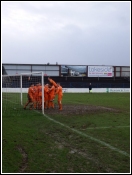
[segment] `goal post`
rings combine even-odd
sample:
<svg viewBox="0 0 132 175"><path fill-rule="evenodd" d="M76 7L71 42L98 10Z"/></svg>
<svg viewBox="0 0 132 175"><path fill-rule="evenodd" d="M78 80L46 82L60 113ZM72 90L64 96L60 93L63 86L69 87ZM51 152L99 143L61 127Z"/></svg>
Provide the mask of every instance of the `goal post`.
<svg viewBox="0 0 132 175"><path fill-rule="evenodd" d="M32 72L30 73L24 73L13 75L2 75L2 100L9 100L13 103L15 103L21 105L22 107L23 108L28 99L27 97L28 91L29 86L30 88L31 83L35 85L38 83L42 84L41 85L42 93L42 105L41 110L42 108L42 112L44 115L44 79L43 72Z"/></svg>

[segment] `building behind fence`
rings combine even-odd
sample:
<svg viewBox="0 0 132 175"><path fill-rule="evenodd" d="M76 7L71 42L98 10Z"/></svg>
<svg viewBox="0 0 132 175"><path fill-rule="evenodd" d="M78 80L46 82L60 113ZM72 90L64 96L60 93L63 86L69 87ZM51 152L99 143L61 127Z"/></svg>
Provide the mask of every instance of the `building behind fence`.
<svg viewBox="0 0 132 175"><path fill-rule="evenodd" d="M25 73L39 72L43 72L44 76L44 82L48 84L48 78L49 76L57 82L60 82L63 88L87 88L89 87L89 83L92 83L92 87L95 88L130 88L130 66L115 66L95 65L62 65L54 64L56 65L44 64L2 64L2 75L9 75L9 81L10 87L15 88L20 87L20 83L18 83L19 81L15 79L13 75L16 75L16 78L19 78L18 74ZM27 75L23 79L23 87L25 88L29 87L29 85L32 80L35 84L36 78L37 77L31 76L30 78L30 82L29 80ZM2 83L2 87L7 87L7 84L4 83L4 80ZM39 81L39 75L36 80Z"/></svg>

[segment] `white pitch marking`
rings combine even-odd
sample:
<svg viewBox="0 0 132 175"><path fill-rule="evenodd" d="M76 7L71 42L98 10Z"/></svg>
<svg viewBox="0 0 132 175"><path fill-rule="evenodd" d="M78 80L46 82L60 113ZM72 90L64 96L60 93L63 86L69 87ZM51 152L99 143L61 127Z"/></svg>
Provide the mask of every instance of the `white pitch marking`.
<svg viewBox="0 0 132 175"><path fill-rule="evenodd" d="M130 157L130 155L126 152L114 147L109 144L105 143L105 142L95 138L86 134L75 129L71 128L68 126L60 122L55 120L44 114L45 117L54 122L61 125L62 126L67 128L77 133L90 139L107 147L110 148L110 149L115 151L119 153L128 157Z"/></svg>
<svg viewBox="0 0 132 175"><path fill-rule="evenodd" d="M112 126L108 127L95 127L83 129L80 130L83 130L92 129L90 130L94 129L106 129L110 128L113 129L126 127L131 127L129 126Z"/></svg>
<svg viewBox="0 0 132 175"><path fill-rule="evenodd" d="M121 150L114 147L109 144L105 143L105 142L90 136L86 134L75 129L71 128L68 126L62 123L51 118L44 114L43 114L45 117L54 122L60 124L60 125L65 127L77 133L90 139L107 147L111 149L112 150L117 151L119 153L128 157L130 157L130 155L126 152ZM39 111L38 113L40 113Z"/></svg>

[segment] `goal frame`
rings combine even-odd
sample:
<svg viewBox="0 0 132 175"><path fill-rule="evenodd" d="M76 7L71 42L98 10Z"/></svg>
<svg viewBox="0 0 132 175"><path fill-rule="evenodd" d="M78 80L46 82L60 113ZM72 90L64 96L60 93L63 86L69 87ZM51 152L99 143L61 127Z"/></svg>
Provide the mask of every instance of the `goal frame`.
<svg viewBox="0 0 132 175"><path fill-rule="evenodd" d="M39 74L39 75L41 78L42 92L42 114L44 114L44 75L43 71L39 72L32 72L28 73L30 72L26 73L22 73L14 75L2 75L2 79L4 77L9 77L9 78L13 76L16 76L14 77L19 76L20 78L20 103L23 107L23 94L22 96L23 91L22 88L23 90L22 77L24 75L29 75L30 76L34 74Z"/></svg>
<svg viewBox="0 0 132 175"><path fill-rule="evenodd" d="M33 74L41 74L41 78L42 92L42 114L44 114L44 78L43 74L44 76L43 72L32 72L30 73L21 73L20 76L20 81L21 95L21 105L23 105L22 100L22 75L30 75L31 76Z"/></svg>

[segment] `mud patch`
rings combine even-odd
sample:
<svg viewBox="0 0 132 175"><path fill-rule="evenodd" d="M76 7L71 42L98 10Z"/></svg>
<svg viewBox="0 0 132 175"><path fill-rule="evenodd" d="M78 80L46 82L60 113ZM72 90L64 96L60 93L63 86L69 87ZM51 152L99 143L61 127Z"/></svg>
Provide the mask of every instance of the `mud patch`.
<svg viewBox="0 0 132 175"><path fill-rule="evenodd" d="M99 112L115 112L117 113L121 111L111 108L99 106L85 105L65 105L67 104L63 105L63 109L61 111L59 110L57 105L56 104L54 109L45 109L45 114L61 114L64 113L62 114L68 116L73 115L80 115L92 113Z"/></svg>
<svg viewBox="0 0 132 175"><path fill-rule="evenodd" d="M26 153L22 147L21 146L17 146L17 150L21 153L22 157L22 162L19 168L19 172L17 173L23 173L27 167L28 158Z"/></svg>

